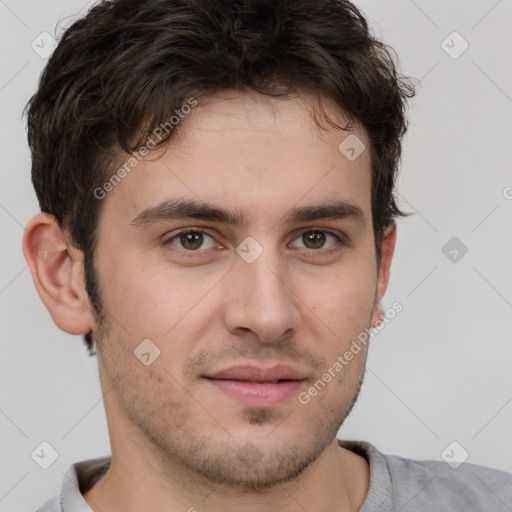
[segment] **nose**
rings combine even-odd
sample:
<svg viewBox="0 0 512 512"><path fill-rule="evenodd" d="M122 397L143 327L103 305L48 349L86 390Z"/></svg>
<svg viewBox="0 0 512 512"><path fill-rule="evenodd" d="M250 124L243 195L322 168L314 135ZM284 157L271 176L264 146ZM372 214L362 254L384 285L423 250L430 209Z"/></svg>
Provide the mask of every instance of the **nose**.
<svg viewBox="0 0 512 512"><path fill-rule="evenodd" d="M227 329L232 333L240 336L257 338L261 342L269 343L276 342L288 337L297 330L301 319L299 309L300 301L293 289L290 273L277 254L273 253L269 250L265 250L254 262L248 263L241 258L236 261L229 277L229 291L224 313L224 319Z"/></svg>

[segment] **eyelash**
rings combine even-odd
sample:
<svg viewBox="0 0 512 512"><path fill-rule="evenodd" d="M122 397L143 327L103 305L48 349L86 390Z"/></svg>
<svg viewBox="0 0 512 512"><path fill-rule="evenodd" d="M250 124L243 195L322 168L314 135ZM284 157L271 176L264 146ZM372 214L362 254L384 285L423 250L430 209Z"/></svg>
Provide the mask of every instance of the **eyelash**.
<svg viewBox="0 0 512 512"><path fill-rule="evenodd" d="M191 228L193 229L185 229L176 233L165 241L164 245L168 247L171 251L180 253L186 257L199 257L208 256L209 249L188 250L175 247L171 242L182 235L193 233L202 233L215 240L214 237L203 230ZM337 240L334 246L328 249L310 249L304 248L303 250L309 255L314 253L318 254L329 255L340 250L339 245L346 246L350 245L338 234L330 230L326 229L309 228L302 231L292 240L294 240L307 233L325 233L332 236Z"/></svg>

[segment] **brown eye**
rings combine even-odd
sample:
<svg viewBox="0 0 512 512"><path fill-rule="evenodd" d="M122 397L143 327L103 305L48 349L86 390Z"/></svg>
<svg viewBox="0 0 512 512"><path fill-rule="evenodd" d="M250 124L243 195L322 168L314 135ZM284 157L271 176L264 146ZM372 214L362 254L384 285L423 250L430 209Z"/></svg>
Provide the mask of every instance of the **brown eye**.
<svg viewBox="0 0 512 512"><path fill-rule="evenodd" d="M307 232L302 235L302 239L306 246L311 249L319 249L324 245L326 238L325 234L317 231L318 232Z"/></svg>
<svg viewBox="0 0 512 512"><path fill-rule="evenodd" d="M201 247L203 241L203 237L202 233L197 233L188 233L180 235L179 239L182 245L185 249L191 250L195 250Z"/></svg>
<svg viewBox="0 0 512 512"><path fill-rule="evenodd" d="M201 231L194 231L188 230L177 234L168 240L168 244L177 245L181 249L188 251L197 251L200 249L207 249L212 248L215 244L213 238L209 235Z"/></svg>
<svg viewBox="0 0 512 512"><path fill-rule="evenodd" d="M335 247L337 243L342 241L339 237L333 233L323 230L311 230L303 232L295 241L296 247L312 250L327 249Z"/></svg>

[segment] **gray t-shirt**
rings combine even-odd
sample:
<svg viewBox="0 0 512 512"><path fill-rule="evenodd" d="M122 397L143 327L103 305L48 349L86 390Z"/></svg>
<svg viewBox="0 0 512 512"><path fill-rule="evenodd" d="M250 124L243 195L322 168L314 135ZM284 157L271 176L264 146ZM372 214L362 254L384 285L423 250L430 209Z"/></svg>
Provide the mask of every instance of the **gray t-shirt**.
<svg viewBox="0 0 512 512"><path fill-rule="evenodd" d="M465 463L454 469L444 461L436 460L415 460L381 453L371 443L360 441L344 441L339 441L340 445L366 458L370 468L370 481L368 493L359 512L512 512L512 474L478 465ZM90 508L82 496L104 475L109 466L110 457L80 462L72 465L64 477L60 495L48 501L36 512L91 512Z"/></svg>

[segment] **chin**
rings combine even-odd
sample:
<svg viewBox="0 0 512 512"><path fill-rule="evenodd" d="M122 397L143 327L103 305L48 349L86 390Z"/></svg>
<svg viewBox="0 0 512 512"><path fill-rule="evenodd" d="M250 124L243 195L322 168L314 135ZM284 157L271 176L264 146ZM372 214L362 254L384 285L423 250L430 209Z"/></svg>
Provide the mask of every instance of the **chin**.
<svg viewBox="0 0 512 512"><path fill-rule="evenodd" d="M211 453L203 459L201 466L195 469L205 478L216 483L240 490L242 492L260 493L296 478L310 465L318 458L326 447L319 444L313 446L281 444L279 450L275 446L266 446L255 439L254 443L248 442L235 449L231 446L226 446L222 449L222 453L215 456Z"/></svg>

